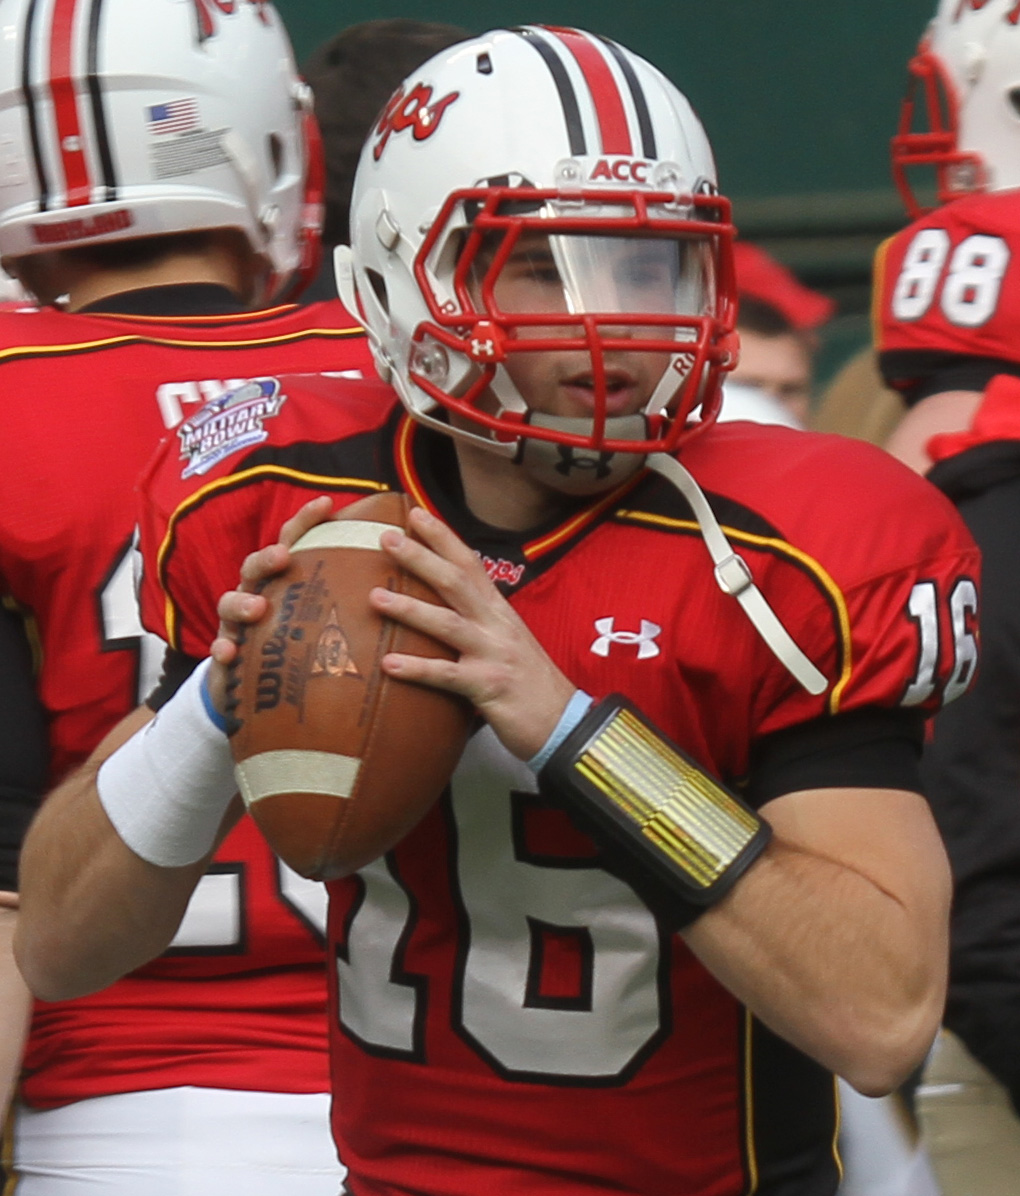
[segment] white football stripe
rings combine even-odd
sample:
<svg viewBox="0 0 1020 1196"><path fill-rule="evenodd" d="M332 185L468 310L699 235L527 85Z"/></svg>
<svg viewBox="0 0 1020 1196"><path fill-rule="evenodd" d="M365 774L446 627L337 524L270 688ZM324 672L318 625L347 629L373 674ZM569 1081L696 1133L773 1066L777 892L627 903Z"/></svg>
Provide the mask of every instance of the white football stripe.
<svg viewBox="0 0 1020 1196"><path fill-rule="evenodd" d="M236 765L235 774L241 793L247 807L267 797L281 793L298 792L316 793L343 798L350 798L361 764L361 759L327 752L290 749L259 753Z"/></svg>
<svg viewBox="0 0 1020 1196"><path fill-rule="evenodd" d="M334 521L317 525L304 534L290 550L296 552L312 549L331 548L356 548L380 551L379 538L383 532L394 529L396 525L379 522L360 520Z"/></svg>

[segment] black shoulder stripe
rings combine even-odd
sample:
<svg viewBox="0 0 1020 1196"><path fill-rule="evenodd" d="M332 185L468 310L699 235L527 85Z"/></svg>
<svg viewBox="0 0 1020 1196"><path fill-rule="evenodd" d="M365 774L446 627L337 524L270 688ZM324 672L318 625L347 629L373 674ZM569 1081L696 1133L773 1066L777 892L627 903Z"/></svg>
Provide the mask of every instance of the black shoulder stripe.
<svg viewBox="0 0 1020 1196"><path fill-rule="evenodd" d="M380 429L374 429L348 439L326 442L305 441L282 445L263 446L244 456L232 472L238 474L269 468L283 471L292 476L296 485L321 486L324 479L336 479L337 489L358 489L357 481L362 479L376 488L378 482L396 489L397 479L391 453L384 451L380 438L385 436L388 424ZM380 476L380 465L385 469L385 476Z"/></svg>
<svg viewBox="0 0 1020 1196"><path fill-rule="evenodd" d="M35 23L38 10L38 0L30 0L25 19L21 86L26 109L32 153L39 193L39 209L42 213L48 210L50 195L50 185L43 158L38 121L31 81L31 60Z"/></svg>
<svg viewBox="0 0 1020 1196"><path fill-rule="evenodd" d="M629 60L618 44L607 38L599 37L616 62L627 83L636 111L641 138L643 156L648 159L656 159L658 155L650 111L644 92Z"/></svg>
<svg viewBox="0 0 1020 1196"><path fill-rule="evenodd" d="M638 511L656 516L696 523L694 513L687 501L673 485L658 475L650 474L629 497L625 504L629 512ZM720 525L751 535L782 540L786 539L782 533L754 510L724 496L705 491L705 496Z"/></svg>
<svg viewBox="0 0 1020 1196"><path fill-rule="evenodd" d="M88 47L87 82L97 146L106 192L105 201L117 200L117 182L111 144L108 133L104 101L98 66L99 37L103 0L94 0L90 13Z"/></svg>
<svg viewBox="0 0 1020 1196"><path fill-rule="evenodd" d="M577 97L565 67L553 48L535 30L525 27L519 27L512 30L518 34L541 55L549 70L556 86L563 109L571 154L575 156L583 156L587 154L586 144Z"/></svg>

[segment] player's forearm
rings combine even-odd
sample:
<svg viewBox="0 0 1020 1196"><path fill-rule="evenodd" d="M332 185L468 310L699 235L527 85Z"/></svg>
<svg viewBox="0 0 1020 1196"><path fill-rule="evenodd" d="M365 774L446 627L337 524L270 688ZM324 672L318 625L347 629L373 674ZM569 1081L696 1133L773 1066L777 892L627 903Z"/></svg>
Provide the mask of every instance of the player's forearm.
<svg viewBox="0 0 1020 1196"><path fill-rule="evenodd" d="M126 718L101 744L89 761L48 796L27 835L21 854L21 908L15 945L21 971L37 996L48 1000L63 999L95 991L162 952L173 937L204 863L185 868L159 868L140 858L126 846L111 823L99 799L96 782L99 765L153 716L141 709Z"/></svg>
<svg viewBox="0 0 1020 1196"><path fill-rule="evenodd" d="M777 1033L870 1096L890 1091L921 1061L936 1032L943 1008L946 980L948 889L941 862L935 855L927 898L918 886L904 899L853 867L786 843L780 833L727 898L684 932L690 947L721 982Z"/></svg>
<svg viewBox="0 0 1020 1196"><path fill-rule="evenodd" d="M18 962L34 994L45 1000L67 999L98 990L163 952L172 939L205 863L171 870L157 867L136 856L118 836L97 798L93 769L86 767L49 796L27 837L22 854L22 909L15 943Z"/></svg>
<svg viewBox="0 0 1020 1196"><path fill-rule="evenodd" d="M31 1000L29 992L15 963L12 948L13 935L17 917L17 910L0 905L0 1125L3 1121L17 1080L30 1012Z"/></svg>

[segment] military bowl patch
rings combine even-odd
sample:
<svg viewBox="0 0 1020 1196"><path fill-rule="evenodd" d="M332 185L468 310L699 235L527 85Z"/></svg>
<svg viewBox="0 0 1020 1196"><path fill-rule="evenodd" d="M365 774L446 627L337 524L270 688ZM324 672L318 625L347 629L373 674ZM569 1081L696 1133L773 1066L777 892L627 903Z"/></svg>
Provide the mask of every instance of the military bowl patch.
<svg viewBox="0 0 1020 1196"><path fill-rule="evenodd" d="M204 474L225 458L235 452L263 442L269 437L264 425L265 420L278 415L287 396L281 392L278 379L262 378L249 381L209 402L193 417L182 423L176 432L181 442L180 458L188 462L180 476L184 478Z"/></svg>

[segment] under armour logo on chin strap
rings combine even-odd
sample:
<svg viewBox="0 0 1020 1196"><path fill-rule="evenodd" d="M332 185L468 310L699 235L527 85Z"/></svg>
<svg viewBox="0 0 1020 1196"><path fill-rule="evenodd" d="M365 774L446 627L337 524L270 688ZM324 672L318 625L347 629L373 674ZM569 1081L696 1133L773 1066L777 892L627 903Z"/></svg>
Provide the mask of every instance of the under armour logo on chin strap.
<svg viewBox="0 0 1020 1196"><path fill-rule="evenodd" d="M610 463L615 453L603 451L596 456L584 449L579 452L570 446L558 445L557 450L560 457L559 463L554 467L557 472L565 476L569 476L573 469L584 470L595 470L594 476L598 481L611 475Z"/></svg>
<svg viewBox="0 0 1020 1196"><path fill-rule="evenodd" d="M662 627L650 620L642 619L639 632L631 631L615 631L615 617L607 617L594 620L594 628L599 634L590 649L592 653L602 657L608 657L612 644L637 645L637 660L653 658L660 654L661 648L655 641L662 631Z"/></svg>

